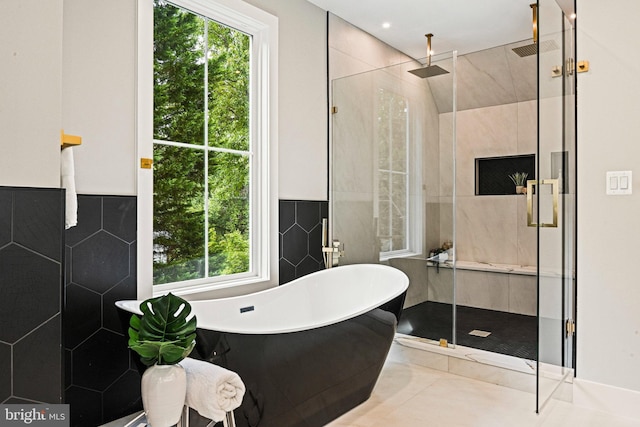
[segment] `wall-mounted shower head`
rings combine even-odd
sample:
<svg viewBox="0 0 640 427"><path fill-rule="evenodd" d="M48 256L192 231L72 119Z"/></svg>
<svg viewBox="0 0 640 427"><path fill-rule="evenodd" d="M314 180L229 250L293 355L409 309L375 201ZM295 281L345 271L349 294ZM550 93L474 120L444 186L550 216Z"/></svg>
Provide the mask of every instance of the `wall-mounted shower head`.
<svg viewBox="0 0 640 427"><path fill-rule="evenodd" d="M420 68L412 70L409 70L409 72L421 78L427 78L435 76L444 74L448 74L449 72L439 66L435 65L431 65L432 50L431 47L431 39L434 35L430 33L425 35L427 39L427 63L425 67Z"/></svg>

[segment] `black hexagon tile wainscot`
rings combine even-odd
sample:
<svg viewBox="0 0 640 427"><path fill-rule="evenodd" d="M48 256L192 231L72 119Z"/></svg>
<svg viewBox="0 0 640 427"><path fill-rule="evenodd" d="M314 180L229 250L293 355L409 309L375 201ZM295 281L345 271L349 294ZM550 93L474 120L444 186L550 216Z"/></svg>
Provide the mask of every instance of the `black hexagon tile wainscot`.
<svg viewBox="0 0 640 427"><path fill-rule="evenodd" d="M64 191L56 189L39 189L0 187L0 326L0 403L38 402L49 403L63 402L71 404L71 425L77 427L101 425L140 409L140 377L131 359L114 304L118 299L136 299L136 197L78 195L78 225L64 232ZM280 276L282 284L322 268L321 221L328 216L328 201L282 201L280 205Z"/></svg>
<svg viewBox="0 0 640 427"><path fill-rule="evenodd" d="M279 234L280 238L279 247L279 270L280 284L284 284L297 278L324 268L321 249L322 243L322 219L328 217L328 201L303 201L279 200Z"/></svg>
<svg viewBox="0 0 640 427"><path fill-rule="evenodd" d="M0 187L0 395L0 403L38 402L43 403L62 403L63 394L62 316L61 311L63 288L63 211L64 191L57 189L40 189L9 187Z"/></svg>
<svg viewBox="0 0 640 427"><path fill-rule="evenodd" d="M114 304L118 299L135 299L137 290L136 271L136 198L127 196L97 196L81 195L78 199L78 225L66 231L66 304L64 312L65 351L67 372L65 402L70 404L72 426L79 427L100 425L129 414L141 408L140 393L140 376L131 361L126 339L123 333Z"/></svg>

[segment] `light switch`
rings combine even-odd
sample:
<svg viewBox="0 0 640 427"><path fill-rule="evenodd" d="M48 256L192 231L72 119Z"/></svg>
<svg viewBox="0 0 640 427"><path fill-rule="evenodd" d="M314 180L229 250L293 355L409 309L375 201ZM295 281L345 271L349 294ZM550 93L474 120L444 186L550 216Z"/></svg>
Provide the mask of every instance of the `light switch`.
<svg viewBox="0 0 640 427"><path fill-rule="evenodd" d="M606 195L627 195L632 194L632 171L608 171L606 174Z"/></svg>
<svg viewBox="0 0 640 427"><path fill-rule="evenodd" d="M628 177L626 176L621 176L619 180L619 185L621 190L625 190L628 189Z"/></svg>

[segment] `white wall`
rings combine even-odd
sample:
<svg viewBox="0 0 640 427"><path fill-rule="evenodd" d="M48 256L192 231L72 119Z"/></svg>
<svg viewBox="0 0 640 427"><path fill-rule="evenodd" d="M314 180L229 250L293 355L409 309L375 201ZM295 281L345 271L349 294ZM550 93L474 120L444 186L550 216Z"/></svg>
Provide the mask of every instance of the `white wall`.
<svg viewBox="0 0 640 427"><path fill-rule="evenodd" d="M63 0L52 0L44 2L40 0L1 0L0 5L0 89L0 186L60 187L60 161L61 95L62 14Z"/></svg>
<svg viewBox="0 0 640 427"><path fill-rule="evenodd" d="M278 0L245 0L248 2L278 17L279 21L279 154L279 198L294 200L327 200L327 94L326 71L327 67L326 54L326 12L306 1Z"/></svg>
<svg viewBox="0 0 640 427"><path fill-rule="evenodd" d="M640 3L636 0L579 0L577 5L578 23L578 60L589 60L591 70L578 76L578 263L577 368L578 378L640 391L640 284L637 259L640 255L640 151L640 57L637 53L637 18L640 14ZM605 196L605 172L616 170L633 170L635 193L630 196Z"/></svg>
<svg viewBox="0 0 640 427"><path fill-rule="evenodd" d="M83 136L83 144L73 149L76 177L76 191L81 194L136 195L136 146L135 133L136 123L135 106L136 2L129 0L111 0L107 2L94 0L64 0L62 100L62 118L66 133Z"/></svg>

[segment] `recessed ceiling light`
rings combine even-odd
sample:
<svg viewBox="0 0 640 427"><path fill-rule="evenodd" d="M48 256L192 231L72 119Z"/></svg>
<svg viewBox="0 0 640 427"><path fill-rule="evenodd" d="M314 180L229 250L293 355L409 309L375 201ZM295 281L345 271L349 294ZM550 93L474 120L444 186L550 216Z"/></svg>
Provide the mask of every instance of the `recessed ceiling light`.
<svg viewBox="0 0 640 427"><path fill-rule="evenodd" d="M389 22L385 22L382 24L382 28L387 29L391 27L391 24Z"/></svg>

